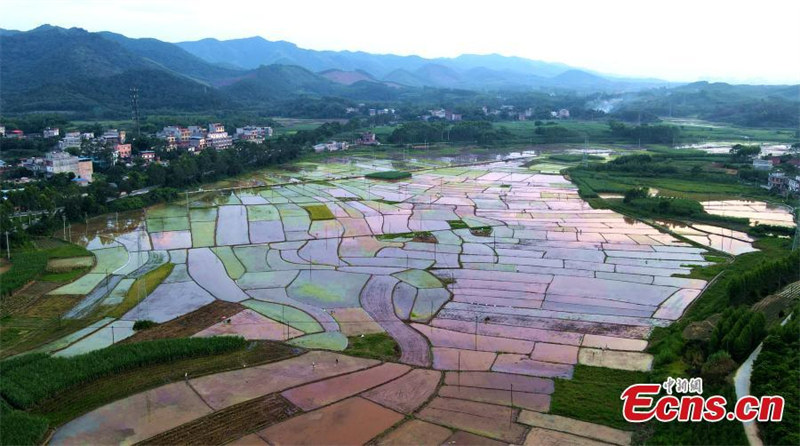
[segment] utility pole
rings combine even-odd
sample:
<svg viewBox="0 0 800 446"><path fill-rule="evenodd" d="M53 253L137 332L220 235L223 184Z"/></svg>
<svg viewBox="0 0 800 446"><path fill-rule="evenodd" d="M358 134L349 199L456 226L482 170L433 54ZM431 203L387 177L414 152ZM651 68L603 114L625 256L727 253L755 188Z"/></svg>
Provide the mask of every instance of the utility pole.
<svg viewBox="0 0 800 446"><path fill-rule="evenodd" d="M11 260L10 259L10 251L9 236L9 232L7 231L5 231L6 241L7 255L7 259Z"/></svg>
<svg viewBox="0 0 800 446"><path fill-rule="evenodd" d="M130 89L131 104L132 118L136 127L137 134L137 138L140 138L140 122L138 100L138 88L134 87Z"/></svg>

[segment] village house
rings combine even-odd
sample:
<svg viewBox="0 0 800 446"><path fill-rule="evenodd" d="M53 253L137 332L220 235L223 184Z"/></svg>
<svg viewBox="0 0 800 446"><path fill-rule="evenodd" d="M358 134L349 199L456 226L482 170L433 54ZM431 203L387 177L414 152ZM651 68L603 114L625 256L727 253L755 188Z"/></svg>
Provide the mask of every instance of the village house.
<svg viewBox="0 0 800 446"><path fill-rule="evenodd" d="M361 137L356 140L356 144L363 145L380 145L380 143L377 139L375 133L371 132L363 132Z"/></svg>
<svg viewBox="0 0 800 446"><path fill-rule="evenodd" d="M313 146L313 150L317 153L328 151L330 152L342 150L347 150L348 146L348 142L344 142L330 141L332 142L318 144Z"/></svg>
<svg viewBox="0 0 800 446"><path fill-rule="evenodd" d="M764 159L756 158L752 160L752 165L755 170L771 170L773 166L773 162L768 159Z"/></svg>
<svg viewBox="0 0 800 446"><path fill-rule="evenodd" d="M43 130L42 135L43 138L51 138L58 137L60 132L60 128L52 128L48 127Z"/></svg>
<svg viewBox="0 0 800 446"><path fill-rule="evenodd" d="M232 146L233 142L233 138L226 132L224 126L219 123L210 123L208 126L208 130L205 136L206 138L206 146L221 150L226 149Z"/></svg>
<svg viewBox="0 0 800 446"><path fill-rule="evenodd" d="M234 137L237 140L259 143L263 143L263 141L273 135L273 129L270 127L246 126L241 128L237 128Z"/></svg>

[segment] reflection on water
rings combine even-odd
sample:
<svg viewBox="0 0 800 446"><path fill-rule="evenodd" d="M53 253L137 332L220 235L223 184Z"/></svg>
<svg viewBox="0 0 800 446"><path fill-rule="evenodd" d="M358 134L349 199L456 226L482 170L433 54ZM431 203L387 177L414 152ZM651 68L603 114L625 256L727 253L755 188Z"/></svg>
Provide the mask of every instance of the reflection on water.
<svg viewBox="0 0 800 446"><path fill-rule="evenodd" d="M93 217L82 223L74 223L68 226L65 230L57 231L53 236L62 238L76 244L93 249L97 249L114 244L113 239L120 235L134 231L143 224L144 216L144 210L134 210Z"/></svg>
<svg viewBox="0 0 800 446"><path fill-rule="evenodd" d="M679 149L692 149L701 150L707 153L714 154L729 154L732 146L736 144L755 145L761 145L761 155L780 156L789 152L790 148L790 144L779 144L763 143L751 141L742 141L738 142L715 142L687 145L676 147Z"/></svg>
<svg viewBox="0 0 800 446"><path fill-rule="evenodd" d="M734 255L738 255L758 250L752 246L753 239L746 233L725 228L715 226L700 224L688 225L677 222L665 220L657 220L656 222L685 237L699 244Z"/></svg>
<svg viewBox="0 0 800 446"><path fill-rule="evenodd" d="M726 200L724 201L713 201L701 202L706 212L716 215L745 218L750 219L750 225L763 224L792 227L795 225L792 213L790 212L789 208L782 206L759 201L739 200Z"/></svg>

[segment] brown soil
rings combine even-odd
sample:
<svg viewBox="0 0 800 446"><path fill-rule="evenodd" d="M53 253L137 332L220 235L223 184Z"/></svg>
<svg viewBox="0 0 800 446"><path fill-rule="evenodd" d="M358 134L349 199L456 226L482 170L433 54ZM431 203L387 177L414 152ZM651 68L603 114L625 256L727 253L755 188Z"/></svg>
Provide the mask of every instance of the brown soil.
<svg viewBox="0 0 800 446"><path fill-rule="evenodd" d="M32 282L27 285L13 294L0 299L0 315L6 315L19 313L32 305L38 299L45 294L62 285L60 282Z"/></svg>
<svg viewBox="0 0 800 446"><path fill-rule="evenodd" d="M433 235L429 235L425 234L427 235L417 235L411 239L413 242L428 243L438 243L437 239Z"/></svg>
<svg viewBox="0 0 800 446"><path fill-rule="evenodd" d="M123 341L125 343L130 343L156 339L189 337L221 321L222 317L231 316L241 311L245 308L239 304L219 300L213 302L192 312L167 322L145 330L140 331Z"/></svg>
<svg viewBox="0 0 800 446"><path fill-rule="evenodd" d="M262 428L270 426L289 418L301 410L288 401L279 394L270 394L265 396L237 404L192 421L138 443L140 445L156 445L173 444L196 445L220 445L239 438Z"/></svg>

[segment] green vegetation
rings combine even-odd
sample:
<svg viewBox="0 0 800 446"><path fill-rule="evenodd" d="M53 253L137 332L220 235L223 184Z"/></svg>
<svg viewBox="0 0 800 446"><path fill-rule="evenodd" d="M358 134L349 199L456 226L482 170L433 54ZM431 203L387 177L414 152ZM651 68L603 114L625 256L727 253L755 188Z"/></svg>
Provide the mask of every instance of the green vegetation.
<svg viewBox="0 0 800 446"><path fill-rule="evenodd" d="M400 356L400 348L394 339L386 333L377 333L373 334L365 334L362 336L353 336L348 338L348 345L343 353L352 356L365 358L376 359L383 361L397 361Z"/></svg>
<svg viewBox="0 0 800 446"><path fill-rule="evenodd" d="M800 316L800 306L795 305L792 318L786 325L773 328L765 340L761 352L755 361L751 378L752 392L755 396L778 395L783 397L785 401L783 420L779 423L763 423L759 425L760 434L766 444L796 445L800 443L800 380Z"/></svg>
<svg viewBox="0 0 800 446"><path fill-rule="evenodd" d="M334 216L329 208L323 204L318 204L314 205L308 205L304 207L309 214L312 221L327 220L333 220Z"/></svg>
<svg viewBox="0 0 800 446"><path fill-rule="evenodd" d="M619 397L625 389L632 384L649 382L647 373L627 371L581 365L576 365L572 379L555 379L555 391L552 397L550 412L555 415L561 415L593 423L597 423L624 430L630 430L634 427L622 418L622 401Z"/></svg>
<svg viewBox="0 0 800 446"><path fill-rule="evenodd" d="M381 234L376 236L377 240L390 241L396 239L405 239L407 238L416 241L436 243L436 239L434 235L429 231L416 231L414 232L405 233L387 234Z"/></svg>
<svg viewBox="0 0 800 446"><path fill-rule="evenodd" d="M5 400L0 399L0 445L38 445L49 426L58 426L100 406L136 393L171 382L183 380L185 376L195 377L242 367L244 364L251 366L282 359L296 354L296 350L281 344L269 342L237 342L235 346L187 356L177 356L146 364L137 364L132 367L122 367L110 374L92 378L60 391L54 396L39 402L29 411L13 409ZM39 359L42 355L27 355L19 358ZM0 365L4 371L4 365L9 361L3 361Z"/></svg>
<svg viewBox="0 0 800 446"><path fill-rule="evenodd" d="M800 277L800 249L790 254L764 263L751 270L738 275L729 281L727 291L731 305L746 304L751 304L756 302L786 285L795 281Z"/></svg>
<svg viewBox="0 0 800 446"><path fill-rule="evenodd" d="M733 359L741 364L761 341L766 333L766 318L762 313L739 307L741 308L729 308L723 313L722 318L715 327L708 344L708 352L727 351Z"/></svg>
<svg viewBox="0 0 800 446"><path fill-rule="evenodd" d="M639 188L657 189L660 196L690 199L701 201L705 200L728 199L732 197L760 199L771 198L769 192L761 188L742 183L738 176L725 167L730 161L729 155L713 155L693 150L660 149L650 147L646 153L621 156L607 163L591 163L586 167L578 166L570 168L568 172L571 178L577 185L582 196L587 199L595 198L601 193L623 194L632 189Z"/></svg>
<svg viewBox="0 0 800 446"><path fill-rule="evenodd" d="M738 277L776 258L782 258L788 254L791 244L790 239L768 238L757 240L753 245L761 251L736 256L731 263L714 265L696 269L702 275L708 277L724 271L704 292L680 320L668 327L653 329L648 352L654 355L654 368L650 375L650 382L661 382L668 377L687 377L700 376L704 378L704 393L724 395L731 404L735 401L735 392L729 377L738 365L727 351L716 351L709 346L712 337L720 339L717 344L730 343L722 341L727 333L720 332L716 335L685 338L684 333L690 324L697 323L709 324L708 320L726 311L750 311L746 310L729 310L731 305L728 290L730 283ZM746 442L741 423L724 420L717 423L688 424L650 422L643 426L648 444L740 444ZM751 335L746 327L738 327L742 335L737 355L742 355L744 344L751 344ZM753 322L751 329L757 331L758 322ZM759 316L747 316L755 320ZM731 344L732 351L738 349ZM736 322L735 316L729 320Z"/></svg>
<svg viewBox="0 0 800 446"><path fill-rule="evenodd" d="M372 172L365 175L366 178L374 179L389 180L397 180L409 178L413 175L409 172L392 170L393 171L386 171Z"/></svg>
<svg viewBox="0 0 800 446"><path fill-rule="evenodd" d="M447 223L449 224L450 228L454 230L459 229L468 229L469 227L466 223L461 220L448 220Z"/></svg>
<svg viewBox="0 0 800 446"><path fill-rule="evenodd" d="M64 391L53 397L42 402L32 410L33 414L46 416L52 426L60 425L98 407L127 396L171 382L185 380L185 375L190 378L218 372L280 360L297 354L297 348L266 341L252 341L235 348L207 355L199 355L192 357L177 358L173 360L120 371L114 374L99 378Z"/></svg>
<svg viewBox="0 0 800 446"><path fill-rule="evenodd" d="M16 408L29 409L60 393L102 377L139 367L155 364L170 362L178 359L212 355L242 348L247 343L240 337L213 337L205 338L168 339L129 344L119 344L103 349L69 358L55 357L37 353L25 355L0 362L3 379L0 383L0 396Z"/></svg>
<svg viewBox="0 0 800 446"><path fill-rule="evenodd" d="M48 421L45 417L18 410L14 410L0 399L0 444L17 446L22 445L38 445L48 429Z"/></svg>
<svg viewBox="0 0 800 446"><path fill-rule="evenodd" d="M38 278L50 281L67 281L77 277L84 268L64 273L46 273L47 261L51 259L92 256L91 252L79 246L53 239L49 240L41 239L12 252L10 269L0 275L0 296L6 296L30 282Z"/></svg>
<svg viewBox="0 0 800 446"><path fill-rule="evenodd" d="M47 256L46 252L31 250L25 250L27 251L17 252L13 255L10 269L1 275L0 286L0 295L6 296L33 280L46 269L47 261Z"/></svg>
<svg viewBox="0 0 800 446"><path fill-rule="evenodd" d="M171 263L166 263L148 272L134 281L121 303L108 312L107 316L114 317L120 317L126 313L147 296L168 277L175 265Z"/></svg>
<svg viewBox="0 0 800 446"><path fill-rule="evenodd" d="M586 155L585 157L581 154L551 154L547 156L548 160L558 161L570 163L579 162L583 161L585 159L591 161L603 161L605 158L601 156L593 155Z"/></svg>

